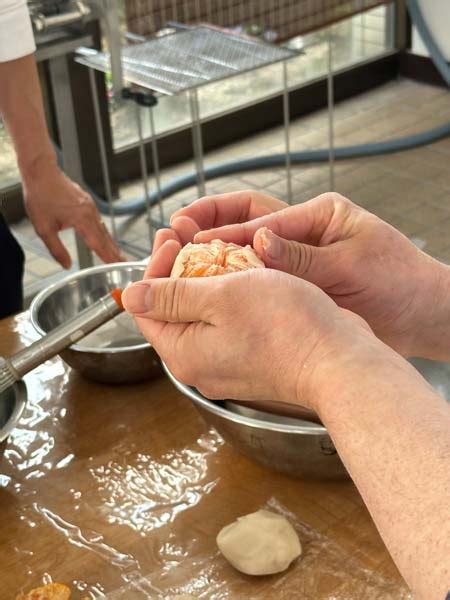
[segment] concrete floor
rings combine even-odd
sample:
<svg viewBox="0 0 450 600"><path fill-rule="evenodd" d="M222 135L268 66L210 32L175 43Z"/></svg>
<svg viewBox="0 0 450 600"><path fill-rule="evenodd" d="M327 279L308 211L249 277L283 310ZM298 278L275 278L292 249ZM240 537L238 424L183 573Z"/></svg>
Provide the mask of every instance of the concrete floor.
<svg viewBox="0 0 450 600"><path fill-rule="evenodd" d="M446 262L450 262L450 137L431 145L400 153L370 158L342 161L337 164L335 190L345 195L398 228L428 253ZM335 111L336 142L337 146L394 138L425 130L450 120L450 96L445 89L429 86L401 79L340 104ZM49 257L43 245L34 233L30 224L25 220L13 228L26 253L27 258L25 280L26 293L29 297L40 288L61 276L61 270ZM211 194L249 188L259 189L284 199L287 191L284 169L273 169L269 171L250 172L214 180L207 183L207 192ZM283 130L277 127L207 155L206 165L247 156L283 151ZM321 111L307 117L294 121L291 126L292 150L327 147L327 112ZM329 190L329 170L327 165L294 166L292 182L295 202L301 202ZM138 248L135 256L144 256L149 246L146 215L133 219L123 218L118 221L119 237ZM182 204L187 204L197 197L197 188L191 188L177 194L164 203L166 216ZM121 189L121 197L128 197L142 192L141 182L132 182ZM165 171L163 181L192 169L192 163L187 163ZM63 237L72 249L73 245L72 232L64 232Z"/></svg>

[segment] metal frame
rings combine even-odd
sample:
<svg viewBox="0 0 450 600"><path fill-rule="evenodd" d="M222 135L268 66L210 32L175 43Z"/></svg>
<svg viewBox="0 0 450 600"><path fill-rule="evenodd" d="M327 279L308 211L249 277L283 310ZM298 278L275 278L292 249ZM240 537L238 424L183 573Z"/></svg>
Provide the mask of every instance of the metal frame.
<svg viewBox="0 0 450 600"><path fill-rule="evenodd" d="M263 41L244 38L232 34L228 34L206 26L200 26L184 30L180 30L159 38L155 38L130 46L126 46L121 55L123 76L128 82L164 95L174 95L199 88L210 83L225 80L232 76L245 73L298 56L299 52L283 47L278 47ZM173 59L174 53L180 50L176 47L177 40L187 35L192 36L197 34L216 37L216 43L223 46L216 56L211 57L201 74L194 70L190 73L182 72L182 66L175 73L172 66L168 67L160 61L162 56ZM79 63L102 72L110 70L110 54L89 49L80 49L79 54L74 60ZM231 50L236 42L245 43L247 63L251 66L243 67L232 61ZM167 43L167 40L174 40L173 47L169 51L158 48L158 44ZM189 63L195 64L196 60L205 62L205 56L193 54L189 56ZM264 49L272 50L272 57L264 57L256 55ZM154 55L158 49L161 53L158 58ZM160 80L155 77L159 69ZM196 52L191 45L191 52ZM253 49L254 57L249 50ZM189 78L194 81L189 84ZM169 81L169 74L173 80ZM166 81L162 75L166 75ZM149 80L153 75L153 81Z"/></svg>
<svg viewBox="0 0 450 600"><path fill-rule="evenodd" d="M64 170L71 179L82 185L83 179L77 130L75 123L73 101L71 92L67 57L63 55L54 57L49 60L49 70L55 101L55 110L64 164ZM79 266L83 268L88 267L93 265L93 256L83 240L76 233L75 235Z"/></svg>
<svg viewBox="0 0 450 600"><path fill-rule="evenodd" d="M142 178L148 223L150 245L153 246L154 234L151 211L151 206L148 182L148 169L142 130L141 107L136 102L135 107L135 112L138 135L139 154Z"/></svg>
<svg viewBox="0 0 450 600"><path fill-rule="evenodd" d="M290 147L290 120L289 97L288 75L287 66L287 61L283 61L283 111L284 133L285 141L286 163L286 173L287 195L288 204L292 204L293 199L292 190L291 164Z"/></svg>
<svg viewBox="0 0 450 600"><path fill-rule="evenodd" d="M109 209L111 221L113 237L117 240L117 234L115 217L113 207L113 197L111 185L111 180L108 163L106 150L105 139L98 98L98 92L95 73L92 69L88 69L90 86L94 109L94 114L96 129L99 145L102 173L104 187Z"/></svg>
<svg viewBox="0 0 450 600"><path fill-rule="evenodd" d="M195 164L197 176L197 185L199 196L201 197L205 195L206 191L204 172L204 159L201 124L198 95L197 88L189 92L190 111L191 115L192 133L192 138Z"/></svg>
<svg viewBox="0 0 450 600"><path fill-rule="evenodd" d="M335 187L335 172L334 165L335 159L334 136L334 90L333 67L333 49L331 28L330 28L327 41L327 55L328 59L327 64L327 91L328 113L328 127L329 149L329 183L330 191L334 191Z"/></svg>
<svg viewBox="0 0 450 600"><path fill-rule="evenodd" d="M123 87L123 76L121 56L120 51L122 46L119 16L119 0L97 0L101 10L101 17L105 26L110 54L110 66L112 79L113 93L116 98L120 97L121 91Z"/></svg>
<svg viewBox="0 0 450 600"><path fill-rule="evenodd" d="M150 88L144 74L136 73L142 65L130 74L125 65L122 74L132 83L139 84L149 90L168 95L184 92L188 92L191 121L193 154L197 178L198 195L203 196L206 192L204 169L204 157L198 88L208 83L220 81L235 75L253 71L267 65L281 62L283 71L283 116L286 153L286 173L288 202L292 203L292 188L289 125L290 121L287 60L299 56L298 52L280 47L276 47L266 42L241 38L205 27L189 28L189 35L193 35L197 31L201 31L203 36L217 38L217 58L211 57L211 67L203 72L203 80L191 86L181 79L178 89L172 86L165 89L160 85L155 88ZM148 170L143 135L140 107L136 104L136 122L138 134L139 157L149 223L149 234L153 243L154 229L152 221L148 181ZM106 54L83 48L76 61L89 68L92 95L96 91L93 70L106 71L109 64ZM157 149L157 139L154 121L153 108L149 106L150 135L153 165L159 204L159 223L165 223L161 200L159 159ZM107 166L103 131L97 101L94 105L97 131L99 137L103 176L111 215L113 214L112 199L109 171ZM231 52L237 42L245 45L245 63L249 68L242 68L237 62L233 65ZM128 58L122 55L123 61L136 65L136 58L131 58L136 50L135 46L129 52ZM149 57L148 61L144 61L141 71L145 73L146 67L151 74L152 70L146 63L153 65L157 60ZM143 52L149 50L152 43L158 43L158 39L140 43ZM168 37L176 44L177 36L185 34L185 30L173 32ZM220 76L220 68L214 72L215 60L217 65L229 70ZM220 60L221 51L230 59L229 67L225 59ZM161 63L154 67L161 67L163 73L170 68ZM271 55L261 50L270 47ZM195 57L189 59L195 62Z"/></svg>

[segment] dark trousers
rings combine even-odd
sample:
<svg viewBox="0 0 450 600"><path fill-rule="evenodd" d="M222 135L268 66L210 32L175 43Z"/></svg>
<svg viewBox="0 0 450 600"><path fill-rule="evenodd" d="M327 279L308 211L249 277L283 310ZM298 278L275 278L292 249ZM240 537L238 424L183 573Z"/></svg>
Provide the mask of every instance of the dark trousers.
<svg viewBox="0 0 450 600"><path fill-rule="evenodd" d="M24 266L24 254L21 248L9 229L2 215L0 213L0 319L21 311L23 307L23 291L22 282Z"/></svg>

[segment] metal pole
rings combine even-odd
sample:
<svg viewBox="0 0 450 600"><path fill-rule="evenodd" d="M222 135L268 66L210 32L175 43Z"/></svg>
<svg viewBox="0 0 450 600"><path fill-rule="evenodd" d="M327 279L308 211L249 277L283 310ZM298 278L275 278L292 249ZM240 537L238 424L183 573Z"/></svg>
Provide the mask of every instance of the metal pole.
<svg viewBox="0 0 450 600"><path fill-rule="evenodd" d="M153 169L156 185L159 213L160 223L163 228L164 225L164 212L162 204L161 184L160 169L155 126L154 118L153 107L149 107L149 119L151 139L151 147L152 155Z"/></svg>
<svg viewBox="0 0 450 600"><path fill-rule="evenodd" d="M140 163L143 182L145 202L146 204L149 233L150 245L153 246L153 230L150 199L148 184L148 173L144 142L143 138L141 117L139 104L135 103L135 112L138 136Z"/></svg>
<svg viewBox="0 0 450 600"><path fill-rule="evenodd" d="M104 133L99 104L97 84L94 71L92 68L88 68L91 93L93 102L95 122L99 147L101 164L105 193L107 199L111 221L113 237L117 242L117 232L113 204L113 196L111 186L111 182L106 151Z"/></svg>
<svg viewBox="0 0 450 600"><path fill-rule="evenodd" d="M108 47L110 55L110 65L112 77L113 92L116 99L120 99L120 95L123 87L123 75L121 57L121 46L122 48L119 13L119 4L118 0L103 0L102 5L102 19L104 23L108 42Z"/></svg>
<svg viewBox="0 0 450 600"><path fill-rule="evenodd" d="M197 89L192 89L189 95L191 112L192 132L192 136L194 155L197 177L197 185L199 196L204 196L206 191L205 184L203 156L203 149L201 129L199 109L199 105Z"/></svg>
<svg viewBox="0 0 450 600"><path fill-rule="evenodd" d="M74 115L73 101L72 97L67 60L67 56L57 56L49 59L49 67L51 80L55 103L55 109L61 148L63 154L64 170L68 176L81 185L83 184L83 180L79 145L76 125ZM93 265L93 257L91 252L82 239L75 233L78 261L81 268L89 267Z"/></svg>
<svg viewBox="0 0 450 600"><path fill-rule="evenodd" d="M394 46L396 32L395 25L395 21L396 15L395 8L393 4L387 4L385 7L386 14L385 19L385 48L388 49L393 48ZM406 34L404 37L406 38Z"/></svg>
<svg viewBox="0 0 450 600"><path fill-rule="evenodd" d="M334 101L333 70L332 42L331 29L330 27L328 37L328 62L327 85L328 107L328 118L329 140L329 175L330 191L334 191L335 187L335 183L334 162L335 158L334 141Z"/></svg>
<svg viewBox="0 0 450 600"><path fill-rule="evenodd" d="M283 62L283 106L284 128L286 160L286 162L287 201L291 205L293 200L292 193L291 161L290 146L290 121L289 98L288 77L287 66L287 62L285 59Z"/></svg>
<svg viewBox="0 0 450 600"><path fill-rule="evenodd" d="M394 6L395 48L398 50L402 50L406 47L407 43L407 25L408 19L406 5L406 0L397 0Z"/></svg>

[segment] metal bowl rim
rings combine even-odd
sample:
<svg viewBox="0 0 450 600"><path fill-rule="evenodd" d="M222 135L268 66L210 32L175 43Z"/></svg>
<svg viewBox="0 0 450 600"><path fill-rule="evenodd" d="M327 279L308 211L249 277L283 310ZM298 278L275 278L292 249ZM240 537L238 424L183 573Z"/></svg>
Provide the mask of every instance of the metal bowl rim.
<svg viewBox="0 0 450 600"><path fill-rule="evenodd" d="M35 329L41 336L45 336L47 332L43 330L38 321L37 315L40 307L46 299L50 297L56 290L60 289L69 283L82 278L83 276L116 269L124 270L137 267L145 271L145 264L140 261L110 263L79 270L52 284L37 294L30 304L30 319L32 324ZM112 348L102 348L81 346L77 344L71 345L68 349L83 353L112 354L123 353L152 348L148 342L143 343L135 345Z"/></svg>
<svg viewBox="0 0 450 600"><path fill-rule="evenodd" d="M194 403L199 405L209 412L233 422L239 424L245 425L253 428L264 429L275 432L300 434L307 435L329 435L325 427L315 423L307 426L298 426L287 424L278 424L240 415L227 410L221 407L213 401L206 398L196 389L182 383L176 379L167 366L164 361L161 360L162 365L169 378L178 390L191 399Z"/></svg>
<svg viewBox="0 0 450 600"><path fill-rule="evenodd" d="M16 382L10 386L14 389L15 401L15 405L11 416L2 428L0 428L0 443L4 442L9 436L14 428L17 426L18 422L22 415L26 405L27 393L27 389L25 383L21 380Z"/></svg>

